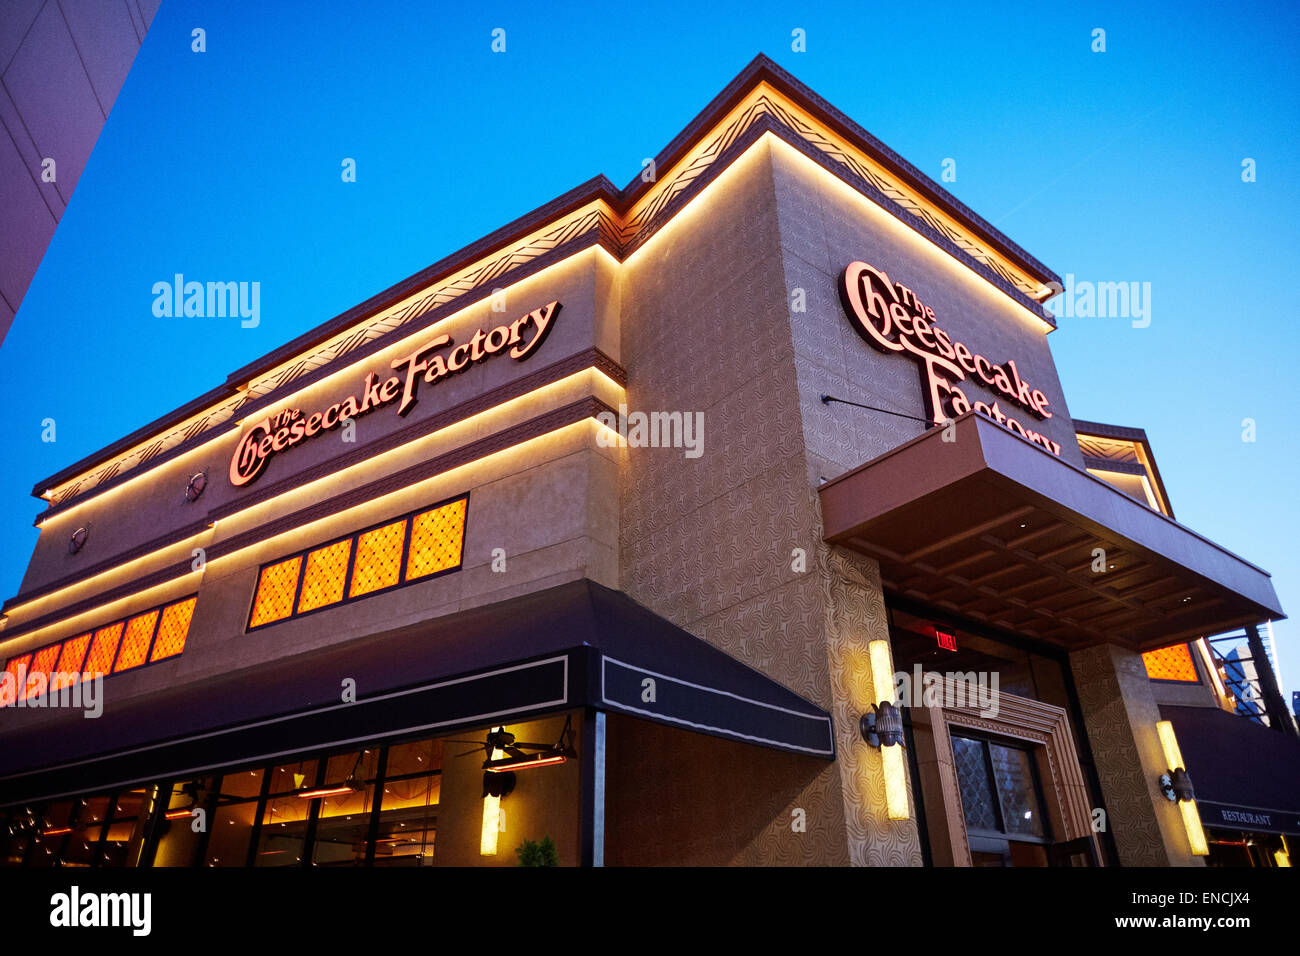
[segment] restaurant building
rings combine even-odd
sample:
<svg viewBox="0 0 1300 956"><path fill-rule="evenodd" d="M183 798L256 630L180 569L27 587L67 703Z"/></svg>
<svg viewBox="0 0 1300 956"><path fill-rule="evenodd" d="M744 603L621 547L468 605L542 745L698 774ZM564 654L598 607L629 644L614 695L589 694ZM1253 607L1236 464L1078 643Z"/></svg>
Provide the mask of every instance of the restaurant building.
<svg viewBox="0 0 1300 956"><path fill-rule="evenodd" d="M600 176L240 369L206 394L38 484L40 540L0 631L0 839L11 866L258 866L513 865L524 841L552 841L560 865L1201 865L1205 859L1278 865L1300 824L1296 795L1233 769L1256 752L1294 776L1300 742L1269 705L1269 727L1235 715L1204 638L1283 617L1268 574L1176 522L1143 432L1073 420L1049 348L1056 275L767 58L757 58L624 190ZM177 296L213 294L178 282Z"/></svg>

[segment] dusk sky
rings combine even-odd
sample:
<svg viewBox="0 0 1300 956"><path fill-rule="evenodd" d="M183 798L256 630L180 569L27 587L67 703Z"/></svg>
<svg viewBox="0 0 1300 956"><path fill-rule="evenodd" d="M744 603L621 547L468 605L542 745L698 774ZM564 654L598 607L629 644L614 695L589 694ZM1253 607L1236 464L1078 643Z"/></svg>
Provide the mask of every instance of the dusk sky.
<svg viewBox="0 0 1300 956"><path fill-rule="evenodd" d="M951 193L1064 278L1150 283L1149 326L1126 318L1064 317L1049 339L1071 413L1078 418L1147 429L1178 521L1271 572L1284 609L1300 615L1300 524L1292 495L1297 482L1295 363L1300 341L1290 293L1300 237L1300 9L1292 5L1131 4L983 5L728 3L570 7L566 5L308 2L242 6L164 0L0 353L0 376L12 407L0 423L6 465L0 472L0 593L16 595L36 538L33 484L212 388L234 370L599 173L624 186L760 51L937 181L952 159ZM192 280L260 282L260 325L243 329L238 318L155 318L151 288L179 273ZM1300 627L1287 620L1276 626L1285 696L1300 688ZM206 30L206 53L191 52L191 30ZM343 159L356 159L357 182L342 182ZM55 419L57 441L42 442L42 420ZM505 53L491 50L494 28L505 29ZM804 30L806 52L792 51L793 30ZM1105 29L1105 52L1093 52L1095 28ZM1242 181L1248 158L1256 181Z"/></svg>

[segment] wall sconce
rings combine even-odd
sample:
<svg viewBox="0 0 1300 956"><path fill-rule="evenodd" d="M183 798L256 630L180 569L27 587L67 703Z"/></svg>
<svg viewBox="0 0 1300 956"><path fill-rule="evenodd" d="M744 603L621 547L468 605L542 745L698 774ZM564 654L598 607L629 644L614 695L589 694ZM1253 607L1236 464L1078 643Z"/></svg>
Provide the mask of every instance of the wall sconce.
<svg viewBox="0 0 1300 956"><path fill-rule="evenodd" d="M497 856L500 825L500 799L513 789L514 777L512 773L506 773L494 780L493 775L485 772L484 777L484 803L481 829L480 856ZM488 762L500 760L505 757L505 751L499 747L492 745L498 742L505 733L505 726L501 726L489 734L490 749Z"/></svg>
<svg viewBox="0 0 1300 956"><path fill-rule="evenodd" d="M1166 719L1155 723L1168 769L1160 778L1161 789L1168 800L1178 803L1193 855L1204 856L1209 854L1208 846L1195 800L1193 786L1185 768L1172 723Z"/></svg>
<svg viewBox="0 0 1300 956"><path fill-rule="evenodd" d="M871 746L879 749L884 772L887 812L890 820L905 820L910 818L906 773L903 758L903 726L901 713L894 701L894 687L893 670L888 641L874 640L868 644L873 695L878 702L873 711L860 717L860 731L864 740Z"/></svg>

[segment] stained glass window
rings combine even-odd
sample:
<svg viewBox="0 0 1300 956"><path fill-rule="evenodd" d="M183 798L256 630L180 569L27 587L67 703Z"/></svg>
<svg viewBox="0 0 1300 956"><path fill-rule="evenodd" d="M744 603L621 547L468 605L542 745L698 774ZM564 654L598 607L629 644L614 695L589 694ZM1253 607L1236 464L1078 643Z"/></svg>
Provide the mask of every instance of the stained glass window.
<svg viewBox="0 0 1300 956"><path fill-rule="evenodd" d="M123 630L123 622L120 622L98 629L95 634L83 671L83 679L89 679L111 673L112 667Z"/></svg>
<svg viewBox="0 0 1300 956"><path fill-rule="evenodd" d="M407 521L404 519L362 534L358 537L357 552L349 593L350 597L366 594L399 583L402 553Z"/></svg>
<svg viewBox="0 0 1300 956"><path fill-rule="evenodd" d="M302 557L299 555L266 567L261 571L256 599L253 608L250 627L255 627L288 617L292 611Z"/></svg>
<svg viewBox="0 0 1300 956"><path fill-rule="evenodd" d="M164 609L150 658L151 662L177 655L183 651L196 599L192 597L171 605Z"/></svg>
<svg viewBox="0 0 1300 956"><path fill-rule="evenodd" d="M1148 677L1154 680L1168 680L1195 683L1199 680L1189 645L1184 643L1144 653L1143 660Z"/></svg>
<svg viewBox="0 0 1300 956"><path fill-rule="evenodd" d="M331 545L313 550L308 555L301 593L298 604L299 613L338 602L343 598L347 575L348 563L351 552L352 540L348 539Z"/></svg>
<svg viewBox="0 0 1300 956"><path fill-rule="evenodd" d="M115 673L135 667L145 663L159 613L155 610L132 618L127 622L114 670Z"/></svg>
<svg viewBox="0 0 1300 956"><path fill-rule="evenodd" d="M413 517L412 522L411 541L406 570L407 580L432 574L459 566L461 562L467 500L461 499Z"/></svg>

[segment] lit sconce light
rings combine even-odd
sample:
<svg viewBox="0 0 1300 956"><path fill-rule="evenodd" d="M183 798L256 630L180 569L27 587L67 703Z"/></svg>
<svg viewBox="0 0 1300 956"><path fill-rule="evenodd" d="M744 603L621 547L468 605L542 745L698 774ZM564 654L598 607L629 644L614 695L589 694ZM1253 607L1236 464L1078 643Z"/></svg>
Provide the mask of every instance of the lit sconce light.
<svg viewBox="0 0 1300 956"><path fill-rule="evenodd" d="M870 660L873 694L878 701L873 712L863 715L860 719L860 731L865 741L880 751L884 773L888 817L892 820L907 820L910 816L905 766L903 759L903 731L902 716L894 700L893 668L887 640L874 640L868 646Z"/></svg>
<svg viewBox="0 0 1300 956"><path fill-rule="evenodd" d="M498 849L498 841L500 826L500 800L514 789L515 778L512 772L495 774L484 772L484 802L481 833L480 856L496 856ZM505 757L505 751L496 743L504 743L507 736L513 742L513 735L508 735L502 725L489 734L490 753L487 763L498 761Z"/></svg>
<svg viewBox="0 0 1300 956"><path fill-rule="evenodd" d="M1274 859L1276 864L1279 868L1284 867L1290 867L1291 865L1288 852L1285 850L1277 850L1274 854Z"/></svg>
<svg viewBox="0 0 1300 956"><path fill-rule="evenodd" d="M1161 789L1168 800L1178 803L1193 855L1204 856L1209 854L1208 845L1195 800L1193 786L1186 770L1171 721L1161 720L1156 726L1168 769L1160 778Z"/></svg>

